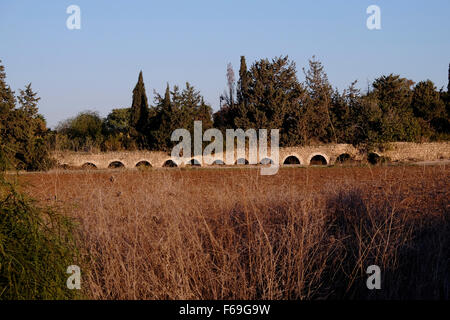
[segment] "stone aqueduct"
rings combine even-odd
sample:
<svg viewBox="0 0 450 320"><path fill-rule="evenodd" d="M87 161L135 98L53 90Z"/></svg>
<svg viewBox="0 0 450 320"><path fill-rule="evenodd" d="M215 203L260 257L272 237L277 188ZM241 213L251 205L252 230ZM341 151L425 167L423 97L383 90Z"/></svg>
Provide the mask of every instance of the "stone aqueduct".
<svg viewBox="0 0 450 320"><path fill-rule="evenodd" d="M80 152L60 153L55 153L54 156L60 166L67 167L88 167L101 169L121 167L130 168L135 168L141 165L154 167L179 166L186 165L172 160L169 153L154 151L130 151L125 152L85 153ZM333 165L339 159L349 159L357 161L363 161L367 159L369 155L349 144L330 144L326 145L298 147L280 148L279 153L279 165L294 164L306 165L315 164ZM403 161L430 161L443 159L450 160L450 142L436 143L424 143L420 144L414 143L397 142L391 143L385 151L373 152L372 156L377 157L385 157L394 162ZM206 166L199 157L193 157L189 160L195 159L192 164L202 166ZM241 164L248 159L236 159L236 151L235 156L234 163L225 163L228 165ZM258 159L258 163L266 161L273 161L270 159ZM225 162L225 154L223 158Z"/></svg>

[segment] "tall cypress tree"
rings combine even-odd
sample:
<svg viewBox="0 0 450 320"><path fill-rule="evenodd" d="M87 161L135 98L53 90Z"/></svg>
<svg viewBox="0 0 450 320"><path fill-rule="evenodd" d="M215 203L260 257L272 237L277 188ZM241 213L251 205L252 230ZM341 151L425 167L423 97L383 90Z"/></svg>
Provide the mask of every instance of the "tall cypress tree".
<svg viewBox="0 0 450 320"><path fill-rule="evenodd" d="M450 93L450 65L449 63L448 76L448 80L447 93Z"/></svg>
<svg viewBox="0 0 450 320"><path fill-rule="evenodd" d="M142 71L140 71L137 83L133 91L133 98L132 102L130 119L130 123L132 130L131 134L135 139L141 149L147 147L146 142L146 135L148 127L149 115L149 111L148 102L145 89L143 78Z"/></svg>
<svg viewBox="0 0 450 320"><path fill-rule="evenodd" d="M158 146L163 150L167 150L173 145L170 139L172 131L175 129L176 125L177 115L174 108L172 108L171 96L169 84L167 84L165 94L163 99L160 103L159 126L159 138L160 140Z"/></svg>
<svg viewBox="0 0 450 320"><path fill-rule="evenodd" d="M150 144L152 149L159 150L163 150L168 151L172 144L170 140L171 135L173 128L176 124L175 123L177 114L176 113L176 108L173 108L173 105L171 101L171 94L169 84L167 84L166 90L164 96L157 94L155 99L157 102L155 109L155 114L150 120Z"/></svg>
<svg viewBox="0 0 450 320"><path fill-rule="evenodd" d="M247 115L248 111L249 95L250 77L249 72L247 68L245 56L241 56L240 60L239 79L236 92L237 102L235 105L229 107L228 110L224 110L222 117L225 127L232 128L239 127L248 122Z"/></svg>
<svg viewBox="0 0 450 320"><path fill-rule="evenodd" d="M170 90L169 84L167 82L167 85L164 98L162 107L168 112L170 113L172 111L171 108Z"/></svg>
<svg viewBox="0 0 450 320"><path fill-rule="evenodd" d="M246 105L247 104L249 83L250 81L248 72L246 62L245 56L241 56L240 63L239 77L240 77L237 90L237 94L238 104L242 103Z"/></svg>

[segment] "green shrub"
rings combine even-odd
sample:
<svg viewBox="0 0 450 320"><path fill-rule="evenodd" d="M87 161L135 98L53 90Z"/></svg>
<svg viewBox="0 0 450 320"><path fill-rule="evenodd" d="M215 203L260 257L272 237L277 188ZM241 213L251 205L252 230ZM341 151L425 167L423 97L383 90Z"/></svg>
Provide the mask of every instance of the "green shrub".
<svg viewBox="0 0 450 320"><path fill-rule="evenodd" d="M78 290L69 290L66 285L67 278L71 275L66 273L67 267L79 263L78 255L72 235L74 225L72 221L66 217L55 212L49 208L43 209L36 206L31 199L17 191L16 187L12 184L7 182L0 175L0 300L42 299L76 299L80 294Z"/></svg>

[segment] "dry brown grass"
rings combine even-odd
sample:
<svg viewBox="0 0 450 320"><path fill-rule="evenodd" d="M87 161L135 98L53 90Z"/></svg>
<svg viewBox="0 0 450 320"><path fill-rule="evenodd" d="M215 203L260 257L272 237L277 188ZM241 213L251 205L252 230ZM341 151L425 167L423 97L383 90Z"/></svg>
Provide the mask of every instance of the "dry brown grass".
<svg viewBox="0 0 450 320"><path fill-rule="evenodd" d="M57 206L79 221L79 243L87 258L83 280L84 291L88 298L97 299L309 299L340 298L449 298L449 186L450 170L446 167L381 167L377 168L348 168L284 169L274 176L260 176L257 169L202 170L154 170L146 171L60 172L26 175L27 191L44 204ZM378 264L382 271L382 290L369 291L366 287L366 267L372 264Z"/></svg>

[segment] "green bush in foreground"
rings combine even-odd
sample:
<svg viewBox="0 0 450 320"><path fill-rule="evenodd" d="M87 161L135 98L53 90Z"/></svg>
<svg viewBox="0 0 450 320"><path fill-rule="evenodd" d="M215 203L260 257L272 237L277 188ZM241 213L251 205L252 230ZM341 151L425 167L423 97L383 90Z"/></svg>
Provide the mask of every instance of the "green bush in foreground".
<svg viewBox="0 0 450 320"><path fill-rule="evenodd" d="M67 278L71 275L66 273L67 267L77 263L77 253L72 236L73 224L68 218L58 214L50 209L42 209L35 206L32 200L17 191L14 185L7 182L0 175L0 300L39 299L75 299L79 294L78 290L69 290L66 285Z"/></svg>

